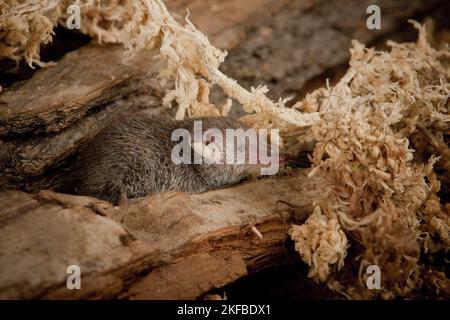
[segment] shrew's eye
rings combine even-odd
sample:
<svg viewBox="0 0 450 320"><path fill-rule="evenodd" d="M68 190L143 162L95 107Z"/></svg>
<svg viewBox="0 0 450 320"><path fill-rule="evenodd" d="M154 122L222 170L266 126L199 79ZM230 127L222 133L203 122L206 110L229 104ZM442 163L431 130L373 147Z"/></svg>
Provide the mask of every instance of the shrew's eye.
<svg viewBox="0 0 450 320"><path fill-rule="evenodd" d="M211 136L205 143L205 145L209 145L211 143L215 141L215 136Z"/></svg>

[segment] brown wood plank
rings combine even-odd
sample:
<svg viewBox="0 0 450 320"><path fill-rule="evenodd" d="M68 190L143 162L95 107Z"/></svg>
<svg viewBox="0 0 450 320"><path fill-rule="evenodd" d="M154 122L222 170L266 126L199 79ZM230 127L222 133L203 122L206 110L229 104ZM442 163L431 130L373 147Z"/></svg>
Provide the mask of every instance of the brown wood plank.
<svg viewBox="0 0 450 320"><path fill-rule="evenodd" d="M324 190L323 181L316 179L307 179L304 171L298 170L295 174L258 180L227 189L212 191L201 194L165 193L151 197L125 207L114 207L109 203L91 198L66 195L45 191L32 195L18 191L6 191L0 194L0 207L4 208L0 215L0 298L91 298L120 297L161 299L166 298L178 298L193 299L213 289L227 284L246 274L255 272L287 261L284 247L288 219L303 216L311 211L312 203ZM66 286L66 267L75 263L82 269L81 290L68 290ZM260 239L251 229L255 225L264 237Z"/></svg>

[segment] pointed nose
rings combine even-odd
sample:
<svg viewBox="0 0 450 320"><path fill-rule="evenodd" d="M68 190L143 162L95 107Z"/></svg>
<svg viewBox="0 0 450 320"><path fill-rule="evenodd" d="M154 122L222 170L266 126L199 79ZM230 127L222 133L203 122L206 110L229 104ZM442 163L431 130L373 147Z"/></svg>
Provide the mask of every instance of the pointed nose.
<svg viewBox="0 0 450 320"><path fill-rule="evenodd" d="M284 164L288 163L291 159L291 158L292 157L287 154L280 154L279 157L279 162L280 164Z"/></svg>

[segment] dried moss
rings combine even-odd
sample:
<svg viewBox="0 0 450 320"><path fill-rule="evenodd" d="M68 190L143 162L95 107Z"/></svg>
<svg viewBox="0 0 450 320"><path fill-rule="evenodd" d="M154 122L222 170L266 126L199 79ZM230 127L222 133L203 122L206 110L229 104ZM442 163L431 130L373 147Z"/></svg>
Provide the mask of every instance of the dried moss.
<svg viewBox="0 0 450 320"><path fill-rule="evenodd" d="M351 240L362 244L359 282L346 280L344 286L336 285L338 277L329 276L329 280L337 290L355 298L408 296L423 283L424 261L420 260L421 253L431 250L445 252L449 251L450 219L448 212L444 211L437 195L440 186L432 167L438 160L437 156L445 157L449 147L443 141L444 133L448 133L450 128L450 112L445 104L450 94L450 70L444 63L450 56L450 50L436 51L427 42L425 29L414 22L419 31L418 43L397 44L389 41L390 52L376 51L354 41L351 51L350 67L343 79L334 87L317 90L297 104L297 108L308 110L320 110L321 122L313 126L312 134L318 142L313 153L313 169L309 175L321 174L334 185L334 194L327 202L327 206L334 208L331 212ZM363 279L366 266L376 264L382 269L382 291L368 290ZM421 144L411 145L410 139L424 131L435 144L428 158L424 157ZM304 241L295 237L294 241Z"/></svg>

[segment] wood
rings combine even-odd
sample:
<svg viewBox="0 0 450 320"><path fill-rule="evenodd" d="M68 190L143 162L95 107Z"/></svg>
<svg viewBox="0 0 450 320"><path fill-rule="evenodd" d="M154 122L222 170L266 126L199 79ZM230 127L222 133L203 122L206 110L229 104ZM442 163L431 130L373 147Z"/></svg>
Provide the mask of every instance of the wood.
<svg viewBox="0 0 450 320"><path fill-rule="evenodd" d="M376 44L383 46L387 39L392 39L392 34L401 27L402 32L395 37L395 41L415 41L417 32L406 20L415 16L437 15L448 2L440 0L381 0L376 2L368 0L323 1L312 0L310 1L292 1L280 10L270 19L265 20L259 26L248 33L246 41L229 52L229 56L222 65L223 72L235 79L242 85L247 88L265 85L270 89L269 96L276 100L281 97L292 97L293 104L306 94L317 88L325 86L328 78L331 84L339 80L347 69L347 64L350 54L351 41L355 39L369 46ZM369 16L366 12L368 5L377 4L381 9L381 30L369 30L366 26L366 20Z"/></svg>
<svg viewBox="0 0 450 320"><path fill-rule="evenodd" d="M2 208L0 219L0 227L2 231L0 235L0 299L25 299L42 298L55 296L62 297L58 292L65 285L67 277L66 270L69 265L75 264L80 265L84 281L82 291L64 291L67 297L88 297L96 295L95 290L101 290L104 297L120 291L122 281L127 278L134 268L140 270L145 266L139 265L140 259L150 253L149 248L139 242L123 242L129 235L120 225L95 213L89 206L101 206L105 204L80 198L79 204L61 204L44 196L26 194L18 191L7 191L0 194L0 204Z"/></svg>
<svg viewBox="0 0 450 320"><path fill-rule="evenodd" d="M34 195L16 191L6 191L0 194L0 207L9 209L0 212L0 298L110 298L114 297L142 299L194 299L213 289L226 285L247 274L256 272L277 264L286 263L285 243L288 224L291 219L301 219L312 211L312 202L325 191L323 182L319 179L307 179L304 171L299 170L288 175L250 182L231 188L207 192L202 194L166 193L151 197L125 207L113 206L109 203L91 198L59 194L47 190ZM74 263L82 269L81 290L67 290L66 285L66 267ZM254 225L263 236L262 240L251 230Z"/></svg>
<svg viewBox="0 0 450 320"><path fill-rule="evenodd" d="M100 106L119 98L132 80L143 76L145 71L150 64L142 57L127 65L123 61L123 47L116 45L101 46L97 45L88 45L68 54L60 60L57 66L39 70L30 80L11 90L6 90L0 97L0 135L4 135L58 131L84 116L88 110L96 106Z"/></svg>
<svg viewBox="0 0 450 320"><path fill-rule="evenodd" d="M226 1L216 0L209 1L199 0L170 0L165 2L169 10L177 15L178 19L182 24L188 9L190 13L189 18L196 26L200 30L207 35L211 43L217 47L226 50L231 50L243 42L247 39L249 29L260 24L268 19L293 0L246 0L244 5L240 0L230 0Z"/></svg>
<svg viewBox="0 0 450 320"><path fill-rule="evenodd" d="M138 96L118 99L103 109L84 117L74 124L54 134L39 135L26 140L18 139L13 139L0 144L4 152L0 158L0 171L4 171L0 178L0 186L6 186L31 191L49 188L56 188L63 184L66 178L66 171L71 171L71 163L65 166L65 161L75 154L80 146L87 142L107 124L114 117L125 117L129 114L143 108L149 108L149 112L157 112L162 113L166 112L160 105L160 99L154 95ZM133 87L137 93L151 92L152 89L141 81L127 87L131 91ZM47 171L52 169L51 174ZM28 177L33 177L32 181Z"/></svg>

